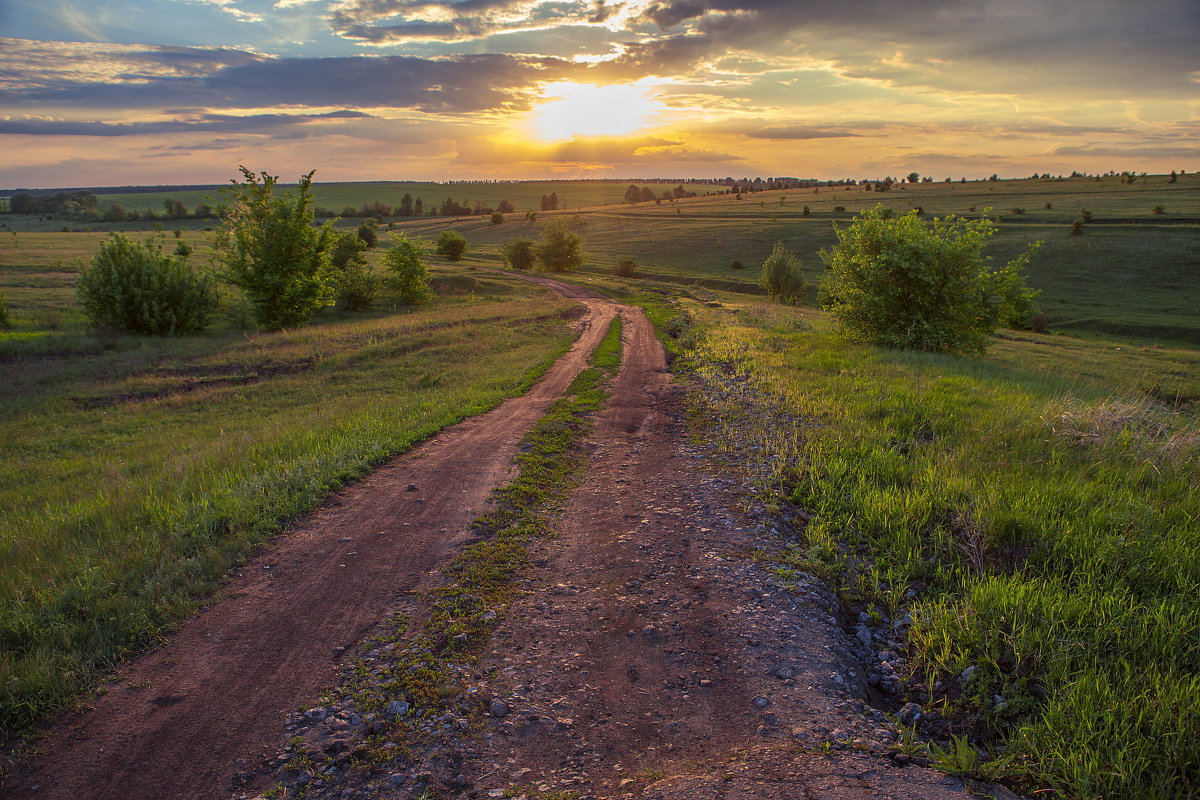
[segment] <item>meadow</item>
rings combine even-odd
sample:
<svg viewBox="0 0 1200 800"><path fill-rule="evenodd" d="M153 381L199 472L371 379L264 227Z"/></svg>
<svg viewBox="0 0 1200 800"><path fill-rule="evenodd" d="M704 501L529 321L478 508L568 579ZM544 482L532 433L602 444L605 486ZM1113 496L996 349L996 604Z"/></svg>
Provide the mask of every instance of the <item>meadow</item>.
<svg viewBox="0 0 1200 800"><path fill-rule="evenodd" d="M336 488L457 420L495 406L504 398L522 392L569 345L572 305L517 279L434 269L435 301L422 308L395 306L385 298L373 312L326 311L307 327L273 333L244 330L235 315L200 337L93 336L72 302L73 257L91 253L99 234L29 234L0 254L0 281L15 328L0 332L0 356L6 378L0 390L0 418L5 419L0 463L0 730L17 733L73 697L127 654L154 643L258 543Z"/></svg>
<svg viewBox="0 0 1200 800"><path fill-rule="evenodd" d="M125 652L152 642L252 546L330 489L446 423L522 389L567 342L567 304L476 267L499 267L499 245L520 235L536 239L547 219L562 215L583 238L587 259L569 279L644 305L663 333L698 414L738 468L762 477L760 496L793 534L770 558L782 582L819 574L852 607L913 617L904 669L911 697L947 717L954 738L929 750L941 768L1064 797L1162 797L1200 794L1200 414L1200 178L1190 173L1169 184L1167 177L919 183L885 192L819 188L541 213L537 217L396 219L394 228L428 240L453 227L471 244L463 262L437 266L438 300L421 311L384 304L371 314L325 313L311 327L275 334L251 333L235 312L211 333L186 340L90 335L73 301L74 259L92 254L103 233L0 232L0 284L15 324L0 339L7 380L0 393L6 436L0 445L3 621L4 726L25 726L78 691ZM818 252L834 243L832 227L879 203L900 213L999 215L1001 229L986 252L1003 261L1035 239L1044 243L1028 269L1049 324L1047 333L1002 330L982 358L899 352L846 343L817 304ZM761 262L777 240L800 254L811 290L801 308L768 303L757 283ZM191 220L179 233L205 257L199 224ZM636 278L614 277L613 266L626 257L637 262ZM248 499L279 488L264 513ZM717 390L743 386L723 403ZM1092 220L1071 233L1084 208Z"/></svg>

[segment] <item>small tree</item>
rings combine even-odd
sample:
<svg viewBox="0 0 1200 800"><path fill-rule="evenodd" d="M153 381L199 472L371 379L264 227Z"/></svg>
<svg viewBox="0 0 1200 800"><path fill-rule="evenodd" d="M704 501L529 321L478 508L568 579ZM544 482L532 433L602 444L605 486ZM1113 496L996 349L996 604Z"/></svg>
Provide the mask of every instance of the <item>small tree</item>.
<svg viewBox="0 0 1200 800"><path fill-rule="evenodd" d="M554 220L544 228L542 242L536 246L537 259L545 270L553 272L562 272L571 270L581 266L583 260L582 241L580 237L570 230L565 220L560 218Z"/></svg>
<svg viewBox="0 0 1200 800"><path fill-rule="evenodd" d="M365 244L367 248L373 248L377 246L378 240L378 221L373 217L366 217L357 229L357 237Z"/></svg>
<svg viewBox="0 0 1200 800"><path fill-rule="evenodd" d="M222 265L225 279L245 291L259 325L272 330L306 322L318 309L334 304L333 273L330 260L331 249L336 235L329 220L319 230L312 227L313 213L311 192L312 172L300 178L298 197L288 192L281 197L274 194L278 179L263 172L260 177L240 166L245 182L232 181L221 207L222 224L212 235L214 258Z"/></svg>
<svg viewBox="0 0 1200 800"><path fill-rule="evenodd" d="M535 242L527 238L522 237L517 239L507 241L501 245L501 253L504 263L513 269L522 270L530 270L536 263Z"/></svg>
<svg viewBox="0 0 1200 800"><path fill-rule="evenodd" d="M850 339L892 347L947 352L981 353L999 323L1020 324L1032 313L1036 292L1028 289L1020 272L1038 245L997 271L989 269L980 253L984 244L995 232L994 224L987 217L974 221L953 217L925 222L913 214L887 220L878 207L861 213L849 228L837 230L838 243L832 250L820 252L827 269L821 288L822 302L839 321Z"/></svg>
<svg viewBox="0 0 1200 800"><path fill-rule="evenodd" d="M75 285L80 304L96 328L109 327L134 333L156 335L181 335L200 331L208 326L216 310L217 294L211 278L197 274L188 264L185 257L163 255L161 243L151 238L143 245L114 232L101 246L90 265L81 268Z"/></svg>
<svg viewBox="0 0 1200 800"><path fill-rule="evenodd" d="M795 254L785 248L782 242L776 242L772 251L763 264L760 285L767 291L768 297L779 302L796 304L802 301L805 295L806 288L801 269L801 262Z"/></svg>
<svg viewBox="0 0 1200 800"><path fill-rule="evenodd" d="M631 259L620 259L614 268L613 272L615 276L622 277L636 277L637 265L635 261Z"/></svg>
<svg viewBox="0 0 1200 800"><path fill-rule="evenodd" d="M365 256L367 244L357 235L347 233L339 236L332 250L331 263L336 276L335 281L337 300L348 310L368 310L381 291L381 281L370 269Z"/></svg>
<svg viewBox="0 0 1200 800"><path fill-rule="evenodd" d="M391 274L389 282L402 303L417 304L428 300L432 295L429 283L427 263L428 251L424 242L418 239L410 240L403 234L392 234L393 247L384 253L380 260Z"/></svg>
<svg viewBox="0 0 1200 800"><path fill-rule="evenodd" d="M908 183L913 184L917 183L920 177L919 173L915 172L910 172L907 177Z"/></svg>
<svg viewBox="0 0 1200 800"><path fill-rule="evenodd" d="M494 225L498 225L504 223L504 215L498 211L491 214L491 223Z"/></svg>
<svg viewBox="0 0 1200 800"><path fill-rule="evenodd" d="M465 237L457 231L448 229L441 232L437 238L435 250L437 255L442 256L451 261L459 261L468 247L468 243Z"/></svg>

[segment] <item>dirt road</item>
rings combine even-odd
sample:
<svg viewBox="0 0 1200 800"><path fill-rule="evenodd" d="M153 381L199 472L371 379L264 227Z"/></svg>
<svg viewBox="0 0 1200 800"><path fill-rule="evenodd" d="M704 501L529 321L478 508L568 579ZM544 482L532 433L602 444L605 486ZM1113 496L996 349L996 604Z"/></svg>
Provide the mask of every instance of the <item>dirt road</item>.
<svg viewBox="0 0 1200 800"><path fill-rule="evenodd" d="M333 682L339 655L373 628L396 594L418 590L424 578L460 546L468 526L494 488L506 482L521 438L580 371L617 312L613 303L569 286L562 291L587 303L578 340L529 393L445 431L333 497L262 550L204 612L185 621L167 645L131 662L85 712L66 714L37 744L38 756L13 772L1 793L20 798L156 800L224 797L247 755L275 750L285 714L315 702L321 690Z"/></svg>
<svg viewBox="0 0 1200 800"><path fill-rule="evenodd" d="M514 789L532 798L565 791L578 798L641 797L674 800L801 798L967 798L960 781L889 756L897 728L857 699L865 686L825 601L778 590L752 553L775 545L731 510L734 501L690 439L678 388L672 383L651 325L640 310L591 297L583 290L532 277L589 304L581 341L530 394L448 431L336 497L275 542L243 571L222 600L183 626L170 645L135 662L92 708L56 724L13 795L24 798L229 798L233 775L277 751L286 713L310 704L333 681L338 655L375 626L397 592L413 592L461 544L466 526L510 468L518 440L577 373L616 312L624 317L624 360L609 402L597 420L585 477L563 513L561 537L539 545L527 577L533 582L494 635L492 651L471 677L476 697L502 701L505 714L480 713L454 730L473 730L471 745L441 764L413 763L403 772L330 770L305 786L306 797L418 797L427 789L442 797L500 797ZM365 736L340 720L337 736Z"/></svg>

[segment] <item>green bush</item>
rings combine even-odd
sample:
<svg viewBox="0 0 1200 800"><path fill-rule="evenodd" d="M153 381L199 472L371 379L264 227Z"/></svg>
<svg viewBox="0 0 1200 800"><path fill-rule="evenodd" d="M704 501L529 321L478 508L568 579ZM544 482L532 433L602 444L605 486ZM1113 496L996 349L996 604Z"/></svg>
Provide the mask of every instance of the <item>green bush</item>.
<svg viewBox="0 0 1200 800"><path fill-rule="evenodd" d="M799 303L804 299L806 287L802 273L800 259L792 252L784 247L782 242L777 242L763 264L759 283L766 291L770 299L785 303Z"/></svg>
<svg viewBox="0 0 1200 800"><path fill-rule="evenodd" d="M392 234L393 246L382 255L381 262L391 274L389 282L402 303L413 304L424 302L432 296L427 267L428 250L424 242L418 239L410 240L402 234Z"/></svg>
<svg viewBox="0 0 1200 800"><path fill-rule="evenodd" d="M613 271L615 276L622 277L636 277L637 266L635 261L631 259L621 259L615 266Z"/></svg>
<svg viewBox="0 0 1200 800"><path fill-rule="evenodd" d="M191 244L182 241L178 241L173 253L176 255L185 258L189 257L193 252L193 248Z"/></svg>
<svg viewBox="0 0 1200 800"><path fill-rule="evenodd" d="M337 300L348 310L368 310L381 293L382 281L371 270L366 260L365 253L368 248L367 243L355 234L344 234L338 237L331 254L331 263L336 275L335 281Z"/></svg>
<svg viewBox="0 0 1200 800"><path fill-rule="evenodd" d="M572 270L580 266L583 260L582 239L570 230L565 220L560 218L554 220L544 228L542 242L535 246L538 261L546 271L561 272Z"/></svg>
<svg viewBox="0 0 1200 800"><path fill-rule="evenodd" d="M499 212L495 212L491 214L491 223L494 225L498 225L504 223L504 215Z"/></svg>
<svg viewBox="0 0 1200 800"><path fill-rule="evenodd" d="M442 256L451 261L458 261L466 251L468 247L468 242L462 234L453 230L443 230L436 239L435 251L437 255Z"/></svg>
<svg viewBox="0 0 1200 800"><path fill-rule="evenodd" d="M177 335L201 331L209 325L217 307L217 294L211 278L197 274L182 256L164 256L160 243L149 238L143 246L117 232L101 244L90 265L81 268L76 284L79 301L95 328L111 328L140 334Z"/></svg>
<svg viewBox="0 0 1200 800"><path fill-rule="evenodd" d="M253 307L256 320L262 327L273 330L306 322L317 310L335 303L334 276L330 258L336 234L329 220L319 230L312 227L314 213L311 194L312 171L300 179L298 197L287 191L281 198L274 194L278 179L263 172L260 178L241 166L245 182L225 188L226 197L221 207L222 224L212 235L214 257L224 268L222 275L229 283L242 288Z"/></svg>
<svg viewBox="0 0 1200 800"><path fill-rule="evenodd" d="M501 246L501 255L505 265L518 270L530 270L536 263L535 242L527 238L522 237L517 239L506 241Z"/></svg>
<svg viewBox="0 0 1200 800"><path fill-rule="evenodd" d="M1035 292L1026 286L1021 271L1037 247L1036 243L1000 270L989 269L981 255L983 245L995 232L994 224L987 217L974 221L952 216L927 223L912 213L889 220L878 206L857 216L850 227L837 230L838 245L820 254L827 270L821 286L822 303L840 323L849 339L891 347L942 352L982 353L998 324L1024 324L1035 310Z"/></svg>
<svg viewBox="0 0 1200 800"><path fill-rule="evenodd" d="M378 221L373 217L367 217L360 225L357 230L357 237L365 244L367 248L375 248L378 242Z"/></svg>

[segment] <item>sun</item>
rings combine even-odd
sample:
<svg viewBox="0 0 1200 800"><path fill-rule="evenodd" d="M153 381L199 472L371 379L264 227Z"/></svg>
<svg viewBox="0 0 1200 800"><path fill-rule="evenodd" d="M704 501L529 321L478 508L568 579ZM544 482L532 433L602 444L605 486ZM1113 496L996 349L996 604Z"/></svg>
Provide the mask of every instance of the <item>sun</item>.
<svg viewBox="0 0 1200 800"><path fill-rule="evenodd" d="M535 137L544 141L568 140L576 137L623 136L631 134L647 126L655 115L664 109L662 103L648 96L648 88L636 84L603 86L565 82L558 82L545 86L545 101L534 109L526 120L526 125Z"/></svg>

